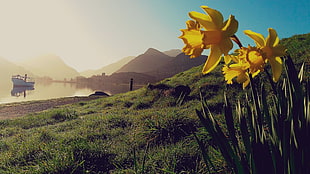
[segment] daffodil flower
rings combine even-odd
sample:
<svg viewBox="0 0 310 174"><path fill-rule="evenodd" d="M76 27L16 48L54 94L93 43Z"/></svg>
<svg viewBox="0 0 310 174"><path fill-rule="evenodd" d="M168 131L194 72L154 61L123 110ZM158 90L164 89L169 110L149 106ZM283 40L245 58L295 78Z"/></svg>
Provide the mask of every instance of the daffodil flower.
<svg viewBox="0 0 310 174"><path fill-rule="evenodd" d="M273 77L273 81L277 82L282 72L282 61L280 57L285 55L285 49L283 46L279 45L279 39L277 34L275 30L271 28L268 29L269 33L269 34L265 40L264 36L262 34L256 33L250 30L245 30L244 33L254 40L258 48L260 48L266 55L266 60L270 63L272 70Z"/></svg>
<svg viewBox="0 0 310 174"><path fill-rule="evenodd" d="M206 6L200 6L208 15L194 11L189 13L189 16L200 24L205 30L198 29L197 27L189 27L189 24L187 29L180 30L184 33L180 37L184 42L186 44L182 51L187 55L191 55L191 57L196 57L200 55L203 49L207 49L210 48L210 53L206 62L203 68L203 73L206 74L213 70L217 66L220 61L223 54L228 56L228 52L233 48L233 44L230 38L232 36L235 34L238 28L238 21L231 15L228 20L224 22L222 14L218 11L214 9L210 8Z"/></svg>
<svg viewBox="0 0 310 174"><path fill-rule="evenodd" d="M239 83L243 83L243 88L244 88L249 84L250 80L249 74L253 77L254 77L262 71L264 67L265 63L265 57L263 53L259 48L255 47L247 46L249 47L243 47L239 49L236 50L237 55L232 55L226 56L230 58L229 59L233 60L234 63L229 65L224 65L223 69L222 69L225 79L226 82L227 80L227 84L233 84L232 79L236 77L237 77L236 81Z"/></svg>
<svg viewBox="0 0 310 174"><path fill-rule="evenodd" d="M236 77L237 77L236 81L243 84L243 89L249 84L250 80L249 75L247 71L248 68L247 67L245 64L233 64L229 66L228 65L224 65L223 69L222 69L225 79L226 82L227 80L227 84L231 84L233 83L232 80L233 79Z"/></svg>

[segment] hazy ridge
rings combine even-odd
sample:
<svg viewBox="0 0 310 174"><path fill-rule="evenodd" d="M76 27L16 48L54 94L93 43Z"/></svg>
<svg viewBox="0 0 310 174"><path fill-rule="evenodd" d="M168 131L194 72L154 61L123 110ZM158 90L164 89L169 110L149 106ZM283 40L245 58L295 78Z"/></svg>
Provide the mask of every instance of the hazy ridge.
<svg viewBox="0 0 310 174"><path fill-rule="evenodd" d="M187 62L183 62L185 60L190 60L187 56L183 55L179 49L174 49L162 52L150 47L147 51L137 56L129 56L109 65L103 66L102 68L95 70L90 70L79 72L65 63L62 58L54 54L46 54L30 58L18 63L14 63L4 58L0 58L1 69L0 70L0 76L8 81L12 75L19 74L23 75L26 74L37 79L42 78L49 78L55 80L70 80L82 76L87 78L104 74L104 75L111 76L111 79L118 76L118 80L122 76L125 78L131 75L141 73L140 77L151 77L152 81L155 79L161 79L164 77L170 76L187 69L200 64L206 60L193 59L195 63L193 64ZM172 65L178 62L182 62L185 64L176 66ZM113 73L120 73L120 74L112 76Z"/></svg>
<svg viewBox="0 0 310 174"><path fill-rule="evenodd" d="M0 56L0 78L2 78L4 82L9 82L12 75L21 74L21 75L26 74L35 78L44 77L49 77L55 80L69 80L81 76L83 76L87 78L104 74L108 76L120 78L122 76L125 78L131 75L125 73L137 74L138 73L145 74L145 77L152 77L158 80L172 76L178 73L199 65L203 64L207 58L207 56L201 56L194 59L190 59L189 56L185 55L178 49L173 49L162 52L153 48L150 48L143 53L135 57L134 56L130 56L123 58L116 62L102 67L102 68L94 70L90 70L79 72L64 62L61 57L54 54L48 54L35 57L26 60L18 63L14 63ZM304 60L309 67L309 57L307 57L310 51L308 46L310 42L310 34L305 34L295 35L289 38L285 38L280 41L280 43L289 48L289 53L295 57L300 58L295 62L299 67ZM112 76L112 74L116 74L118 73L122 73L117 75ZM301 47L303 51L298 51Z"/></svg>
<svg viewBox="0 0 310 174"><path fill-rule="evenodd" d="M74 78L80 75L75 69L69 66L58 56L54 54L45 54L47 55L43 55L36 57L28 59L20 63L21 67L22 66L29 71L30 71L38 77L49 77L55 80L61 80Z"/></svg>
<svg viewBox="0 0 310 174"><path fill-rule="evenodd" d="M80 72L80 75L86 77L90 77L94 75L98 75L104 73L107 75L110 75L133 59L136 57L134 56L128 56L114 63L108 65L96 70L88 70Z"/></svg>

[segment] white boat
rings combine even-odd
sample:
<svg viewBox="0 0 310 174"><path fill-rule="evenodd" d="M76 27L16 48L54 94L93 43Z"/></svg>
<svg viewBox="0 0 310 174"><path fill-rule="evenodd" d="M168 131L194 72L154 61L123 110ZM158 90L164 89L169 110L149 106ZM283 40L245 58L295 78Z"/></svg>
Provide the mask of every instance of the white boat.
<svg viewBox="0 0 310 174"><path fill-rule="evenodd" d="M14 88L15 87L29 87L34 86L34 82L35 83L32 79L31 81L31 78L27 77L27 74L25 74L25 76L16 75L12 76L11 80L12 80Z"/></svg>

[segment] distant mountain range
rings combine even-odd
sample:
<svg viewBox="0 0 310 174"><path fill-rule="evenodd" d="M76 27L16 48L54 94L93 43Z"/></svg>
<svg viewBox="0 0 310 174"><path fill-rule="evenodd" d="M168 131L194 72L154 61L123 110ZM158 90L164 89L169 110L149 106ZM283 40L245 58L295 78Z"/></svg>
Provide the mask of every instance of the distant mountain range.
<svg viewBox="0 0 310 174"><path fill-rule="evenodd" d="M10 83L10 79L12 75L16 75L19 74L21 75L28 74L29 77L38 78L43 77L47 77L51 78L55 80L63 80L65 79L69 80L76 77L81 75L76 71L76 70L69 66L65 64L61 58L60 57L53 54L49 54L47 55L43 55L25 60L25 61L14 63L4 58L0 58L0 77L3 81L1 82Z"/></svg>
<svg viewBox="0 0 310 174"><path fill-rule="evenodd" d="M79 73L74 69L66 64L59 56L52 54L43 55L26 60L18 63L14 63L4 58L0 57L0 73L1 83L10 83L10 76L19 74L22 75L27 74L31 77L37 78L42 77L48 77L47 79L51 78L55 80L71 80L81 76L93 78L89 80L93 83L97 83L95 80L99 78L104 79L108 79L113 82L127 83L130 78L135 78L135 81L140 83L158 81L202 64L206 61L207 56L202 56L192 59L182 53L181 50L175 49L162 52L150 47L148 50L138 56L134 57L132 56L124 58L112 64L108 65L96 70L90 70ZM309 53L310 33L306 34L298 35L283 39L279 42L289 49L288 53L298 60L295 60L298 70L304 61L306 64L306 72L309 72Z"/></svg>
<svg viewBox="0 0 310 174"><path fill-rule="evenodd" d="M160 80L174 75L180 72L182 72L196 66L200 65L206 61L207 56L201 56L194 59L191 59L186 55L179 50L175 50L168 52L172 55L178 53L176 57L171 57L164 53L150 47L145 53L140 55L135 58L118 70L117 69L116 73L123 72L133 72L142 73L153 76Z"/></svg>
<svg viewBox="0 0 310 174"><path fill-rule="evenodd" d="M88 70L81 72L80 71L80 75L86 77L90 77L94 75L99 75L103 73L107 74L105 75L110 75L133 59L136 57L132 56L128 56L116 62L109 65L108 65L96 70Z"/></svg>
<svg viewBox="0 0 310 174"><path fill-rule="evenodd" d="M193 67L193 66L197 66L201 64L206 61L206 56L202 56L194 59L190 59L189 56L184 55L180 49L174 49L162 52L153 48L149 48L146 52L136 57L126 57L115 63L106 66L97 70L89 70L79 73L85 77L90 77L94 75L103 75L101 74L109 75L117 73L122 73L122 75L127 72L141 73L152 76L157 79L161 79L175 75L175 74L186 70Z"/></svg>
<svg viewBox="0 0 310 174"><path fill-rule="evenodd" d="M55 80L61 80L74 78L80 75L76 70L69 66L65 64L65 63L59 56L52 54L45 54L47 55L43 55L36 57L28 59L19 64L27 70L32 72L35 76L42 77L50 77Z"/></svg>
<svg viewBox="0 0 310 174"><path fill-rule="evenodd" d="M0 58L0 78L10 80L10 76L18 74L22 75L27 74L32 77L39 78L47 77L56 80L69 80L74 79L79 76L89 77L94 76L110 76L110 80L111 78L126 80L129 76L133 76L143 83L143 79L148 82L147 78L152 81L162 79L176 74L177 73L184 71L194 66L197 66L204 62L206 57L201 57L193 59L189 59L189 57L180 52L182 50L175 49L162 52L150 47L146 52L136 57L130 56L96 70L90 70L79 73L73 68L69 66L58 56L54 54L48 54L28 59L18 63L14 63L4 58Z"/></svg>

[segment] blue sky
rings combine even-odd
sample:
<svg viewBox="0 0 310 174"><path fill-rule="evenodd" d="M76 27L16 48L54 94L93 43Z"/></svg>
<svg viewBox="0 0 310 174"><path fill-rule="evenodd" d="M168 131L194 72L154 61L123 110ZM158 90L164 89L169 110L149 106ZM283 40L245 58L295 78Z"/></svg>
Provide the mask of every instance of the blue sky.
<svg viewBox="0 0 310 174"><path fill-rule="evenodd" d="M297 34L310 33L310 0L240 0L236 1L228 0L180 0L176 1L170 0L29 0L25 1L19 0L0 0L0 20L1 24L0 33L0 56L13 61L17 61L47 53L53 53L59 56L69 65L80 71L88 69L95 69L114 62L126 56L138 56L151 47L163 51L183 48L183 41L177 37L181 34L180 29L185 28L185 22L190 19L187 12L194 11L203 12L200 6L205 5L220 11L226 20L231 13L239 22L239 29L237 34L244 46L253 42L243 34L243 30L249 29L267 36L267 28L273 28L277 31L280 38L285 38Z"/></svg>

